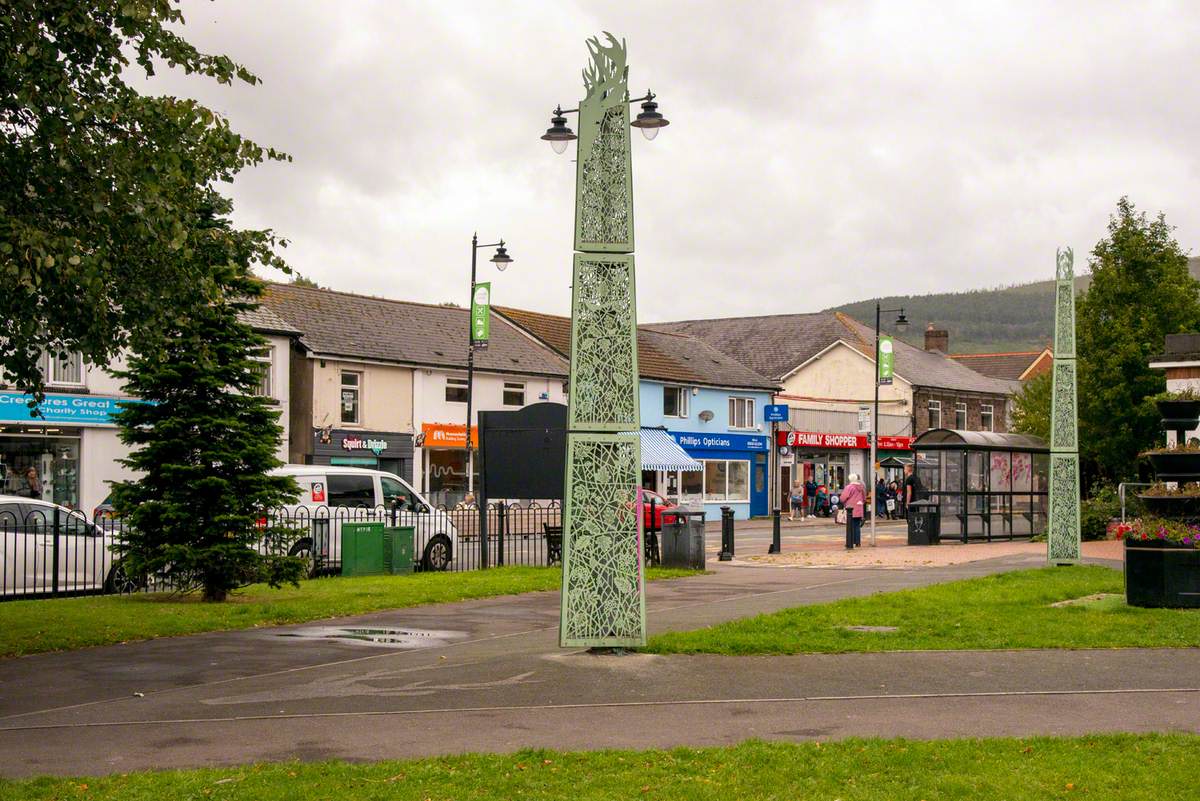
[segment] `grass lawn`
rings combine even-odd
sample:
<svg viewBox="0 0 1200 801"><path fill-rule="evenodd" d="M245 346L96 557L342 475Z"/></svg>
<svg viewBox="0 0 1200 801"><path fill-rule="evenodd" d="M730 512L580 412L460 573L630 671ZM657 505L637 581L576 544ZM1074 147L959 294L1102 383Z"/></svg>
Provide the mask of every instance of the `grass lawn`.
<svg viewBox="0 0 1200 801"><path fill-rule="evenodd" d="M907 590L790 609L692 631L668 633L651 638L647 650L658 653L776 654L934 649L1100 648L1109 647L1200 647L1200 610L1141 609L1124 605L1123 574L1103 566L1077 566L1025 570ZM1100 593L1119 593L1122 598L1053 608L1051 603ZM896 627L895 632L863 632L847 630L847 626Z"/></svg>
<svg viewBox="0 0 1200 801"><path fill-rule="evenodd" d="M349 801L364 799L455 801L665 799L728 801L754 799L841 799L845 801L1020 801L1075 797L1092 801L1190 801L1196 797L1195 767L1200 758L1200 737L1193 735L1114 735L1088 737L930 741L862 740L799 744L753 741L727 748L589 752L526 751L508 755L470 755L414 761L365 764L327 763L283 763L227 769L142 773L111 777L0 782L0 801L35 799L80 799L134 801L193 798L217 801L302 801L333 798Z"/></svg>
<svg viewBox="0 0 1200 801"><path fill-rule="evenodd" d="M360 614L380 610L520 593L558 589L561 584L561 568L507 567L456 573L420 573L408 576L388 576L321 578L277 589L257 584L231 595L227 603L207 604L194 597L177 598L164 594L152 594L13 601L0 603L0 657L6 657L210 631L276 625ZM647 571L648 580L694 575L692 571L651 567Z"/></svg>

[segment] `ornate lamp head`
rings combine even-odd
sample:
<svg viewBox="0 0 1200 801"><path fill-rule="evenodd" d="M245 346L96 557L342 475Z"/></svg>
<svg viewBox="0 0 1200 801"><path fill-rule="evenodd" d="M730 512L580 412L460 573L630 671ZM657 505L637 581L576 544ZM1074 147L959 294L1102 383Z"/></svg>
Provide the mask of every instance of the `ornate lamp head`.
<svg viewBox="0 0 1200 801"><path fill-rule="evenodd" d="M1073 250L1069 247L1058 249L1056 254L1057 270L1057 279L1062 280L1073 279Z"/></svg>

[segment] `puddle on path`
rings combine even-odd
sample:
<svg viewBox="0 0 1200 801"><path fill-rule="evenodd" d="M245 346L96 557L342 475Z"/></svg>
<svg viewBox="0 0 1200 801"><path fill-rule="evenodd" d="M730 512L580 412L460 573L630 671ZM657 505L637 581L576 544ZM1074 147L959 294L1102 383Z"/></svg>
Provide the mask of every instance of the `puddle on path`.
<svg viewBox="0 0 1200 801"><path fill-rule="evenodd" d="M415 649L431 647L445 644L449 641L466 638L467 632L444 630L427 630L411 628L318 626L295 629L277 634L278 637L303 640L324 641L331 640L368 646L398 649Z"/></svg>

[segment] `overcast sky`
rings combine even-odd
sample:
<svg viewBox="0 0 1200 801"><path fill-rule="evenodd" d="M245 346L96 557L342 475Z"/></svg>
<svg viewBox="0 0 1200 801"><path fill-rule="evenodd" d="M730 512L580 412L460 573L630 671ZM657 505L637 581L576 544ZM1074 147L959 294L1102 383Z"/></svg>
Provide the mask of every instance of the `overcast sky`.
<svg viewBox="0 0 1200 801"><path fill-rule="evenodd" d="M559 157L540 139L555 103L573 107L581 96L586 37L607 29L628 40L631 90L653 89L671 125L652 143L633 136L639 315L643 321L815 310L868 296L980 288L1053 277L1055 246L1074 245L1079 271L1122 193L1149 212L1164 211L1187 250L1200 244L1200 2L729 2L360 2L356 0L207 0L184 3L189 41L247 64L264 81L259 87L222 87L200 79L159 78L155 90L197 96L256 141L288 151L295 161L243 172L232 189L239 225L272 228L291 241L284 255L299 272L334 289L428 302L468 302L470 233L507 240L516 262L500 276L486 264L479 280L493 279L494 303L560 313L568 312L574 192L573 147Z"/></svg>

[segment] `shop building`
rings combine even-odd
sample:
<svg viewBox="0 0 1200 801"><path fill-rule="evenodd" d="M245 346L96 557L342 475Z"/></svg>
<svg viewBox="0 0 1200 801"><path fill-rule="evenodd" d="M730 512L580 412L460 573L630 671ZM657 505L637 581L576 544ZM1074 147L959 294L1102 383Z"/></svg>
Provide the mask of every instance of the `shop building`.
<svg viewBox="0 0 1200 801"><path fill-rule="evenodd" d="M302 332L293 345L290 361L292 384L290 461L297 463L338 464L375 467L404 477L436 504L452 506L464 497L473 483L466 471L467 348L468 312L462 308L399 301L287 284L269 284L263 304ZM476 413L481 410L510 410L546 400L565 402L566 360L495 314L488 347L476 350L472 395L472 440L477 446Z"/></svg>
<svg viewBox="0 0 1200 801"><path fill-rule="evenodd" d="M672 502L704 507L710 519L719 519L721 506L731 506L737 519L767 515L770 511L770 428L764 421L764 411L779 386L698 338L641 327L638 332L639 400L643 444L657 432L662 432L683 451L681 469L664 469L662 454L643 446L643 487L656 491ZM509 308L501 308L496 311L566 358L570 358L570 318Z"/></svg>
<svg viewBox="0 0 1200 801"><path fill-rule="evenodd" d="M46 383L45 400L34 408L29 407L30 396L0 385L0 495L27 491L26 473L31 467L36 471L41 499L92 515L94 509L109 497L111 482L131 479L135 475L120 463L130 451L119 439L114 416L122 402L134 401L113 372L125 369L123 357L104 367L88 364L78 352L64 358L45 357L43 367ZM261 365L260 393L280 406L280 424L285 430L278 451L280 458L286 457L289 394L287 359L294 330L263 309L245 313L243 319L268 339L267 348L255 358Z"/></svg>
<svg viewBox="0 0 1200 801"><path fill-rule="evenodd" d="M788 510L788 489L794 481L811 479L819 483L841 487L852 473L865 477L869 463L869 439L875 392L874 330L842 313L823 312L675 322L652 325L657 330L688 334L701 339L782 386L773 402L789 405L789 418L777 438L777 490L783 510ZM1006 431L1010 399L1020 383L987 377L946 356L949 333L932 328L922 349L897 339L894 343L894 376L891 385L879 386L879 459L891 455L909 458L912 439L928 428L953 427Z"/></svg>

